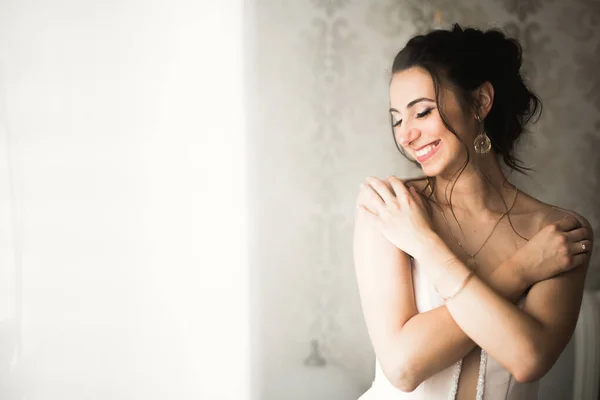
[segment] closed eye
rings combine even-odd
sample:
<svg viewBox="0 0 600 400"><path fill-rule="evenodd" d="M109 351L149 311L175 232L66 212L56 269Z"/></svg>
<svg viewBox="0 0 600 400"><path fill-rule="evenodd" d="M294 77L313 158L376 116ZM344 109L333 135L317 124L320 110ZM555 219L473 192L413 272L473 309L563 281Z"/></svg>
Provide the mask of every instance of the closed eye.
<svg viewBox="0 0 600 400"><path fill-rule="evenodd" d="M433 108L429 108L422 112L421 113L417 113L416 116L419 119L423 118L430 114L431 112L434 108L432 107ZM401 125L402 121L401 119L396 121L393 114L391 115L392 123L392 127L397 127Z"/></svg>
<svg viewBox="0 0 600 400"><path fill-rule="evenodd" d="M417 118L422 118L430 114L433 109L434 108L430 108L426 110L421 113L419 113L417 114Z"/></svg>

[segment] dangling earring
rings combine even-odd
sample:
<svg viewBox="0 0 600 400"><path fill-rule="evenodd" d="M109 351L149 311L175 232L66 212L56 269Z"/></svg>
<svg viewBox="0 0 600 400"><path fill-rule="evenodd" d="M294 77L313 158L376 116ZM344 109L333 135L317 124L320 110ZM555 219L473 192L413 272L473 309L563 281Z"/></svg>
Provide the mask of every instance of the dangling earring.
<svg viewBox="0 0 600 400"><path fill-rule="evenodd" d="M491 143L490 139L484 130L484 126L482 121L477 113L475 117L481 125L481 133L475 138L474 143L474 148L477 154L484 154L488 153L491 149Z"/></svg>

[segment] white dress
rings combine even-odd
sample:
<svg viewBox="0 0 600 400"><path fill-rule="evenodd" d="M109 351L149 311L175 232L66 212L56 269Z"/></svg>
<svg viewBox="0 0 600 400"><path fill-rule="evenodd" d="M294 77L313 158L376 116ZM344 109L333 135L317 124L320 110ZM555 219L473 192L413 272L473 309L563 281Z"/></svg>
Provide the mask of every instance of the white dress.
<svg viewBox="0 0 600 400"><path fill-rule="evenodd" d="M381 368L378 361L376 361L376 371L374 381L370 389L361 396L358 400L421 400L454 399L460 372L460 362L449 367L425 380L412 392L406 393L396 388L388 381ZM477 398L485 400L534 400L538 398L538 381L524 384L517 382L510 373L495 360L482 350L478 383ZM440 306L444 304L425 274L413 260L413 281L417 308L419 312L424 312Z"/></svg>

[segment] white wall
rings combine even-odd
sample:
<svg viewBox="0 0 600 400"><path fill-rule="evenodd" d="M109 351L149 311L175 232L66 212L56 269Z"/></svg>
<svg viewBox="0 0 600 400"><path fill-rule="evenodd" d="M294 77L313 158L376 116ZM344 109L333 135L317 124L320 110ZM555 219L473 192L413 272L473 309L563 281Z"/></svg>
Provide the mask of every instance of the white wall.
<svg viewBox="0 0 600 400"><path fill-rule="evenodd" d="M210 1L123 0L116 2L61 0L6 0L0 6L0 393L2 399L82 400L87 399L240 399L249 397L248 322L248 294L245 239L246 209L244 168L244 113L242 105L242 0Z"/></svg>

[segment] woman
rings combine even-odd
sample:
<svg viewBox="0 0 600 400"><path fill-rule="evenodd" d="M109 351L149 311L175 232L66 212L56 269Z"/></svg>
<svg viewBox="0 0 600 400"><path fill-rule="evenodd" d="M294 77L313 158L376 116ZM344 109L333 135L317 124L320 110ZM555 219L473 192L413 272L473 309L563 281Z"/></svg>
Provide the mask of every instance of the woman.
<svg viewBox="0 0 600 400"><path fill-rule="evenodd" d="M403 182L394 177L386 179L368 178L362 185L357 201L354 248L355 266L365 320L377 359L375 384L360 399L537 399L537 382L550 369L571 338L577 320L594 236L587 220L573 212L548 205L517 189L505 176L499 158L511 169L525 171L513 154L514 145L541 102L524 84L520 74L521 50L519 43L495 30L462 29L456 24L451 31L439 30L412 38L394 60L390 88L390 110L395 142L402 153L419 164L425 177Z"/></svg>

